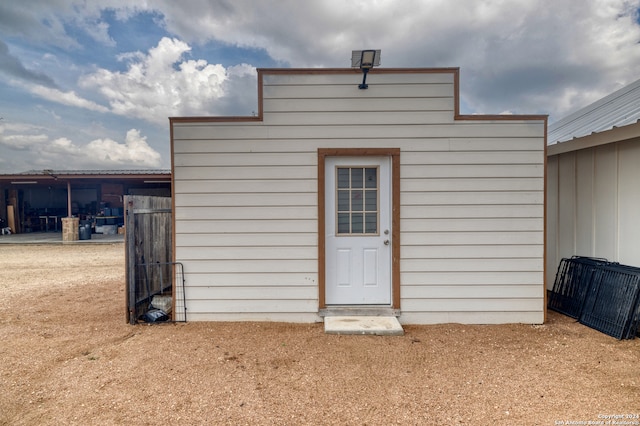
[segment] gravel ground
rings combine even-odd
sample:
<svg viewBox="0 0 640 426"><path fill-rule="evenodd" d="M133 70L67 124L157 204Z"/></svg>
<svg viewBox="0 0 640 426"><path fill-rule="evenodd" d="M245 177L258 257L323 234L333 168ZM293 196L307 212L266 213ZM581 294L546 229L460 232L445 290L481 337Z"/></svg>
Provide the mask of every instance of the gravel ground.
<svg viewBox="0 0 640 426"><path fill-rule="evenodd" d="M398 337L324 335L321 324L248 323L198 323L127 326L124 292L124 245L0 246L0 425L117 424L140 425L250 424L384 425L393 424L538 425L583 424L640 424L640 339L619 341L550 311L546 325L475 326L452 324L429 326L405 326L406 335Z"/></svg>

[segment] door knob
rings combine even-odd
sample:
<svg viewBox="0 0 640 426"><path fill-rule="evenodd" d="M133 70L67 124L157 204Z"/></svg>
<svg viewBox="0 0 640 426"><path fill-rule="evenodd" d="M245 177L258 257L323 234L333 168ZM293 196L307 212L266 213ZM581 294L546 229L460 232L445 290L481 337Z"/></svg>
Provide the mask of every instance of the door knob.
<svg viewBox="0 0 640 426"><path fill-rule="evenodd" d="M384 241L384 245L389 245L390 243L390 242L388 239Z"/></svg>

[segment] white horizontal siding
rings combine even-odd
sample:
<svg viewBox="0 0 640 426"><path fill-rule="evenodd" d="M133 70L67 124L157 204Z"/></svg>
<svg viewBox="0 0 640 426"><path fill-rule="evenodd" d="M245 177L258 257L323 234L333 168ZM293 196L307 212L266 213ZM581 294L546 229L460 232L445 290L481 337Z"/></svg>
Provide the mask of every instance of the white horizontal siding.
<svg viewBox="0 0 640 426"><path fill-rule="evenodd" d="M453 97L452 88L453 84L404 84L378 85L374 87L374 83L370 82L370 90L362 90L358 89L359 80L355 84L345 85L318 85L264 86L263 95L265 99L279 98L296 99L318 99L316 98L335 99L338 103L341 98L418 98L441 97Z"/></svg>
<svg viewBox="0 0 640 426"><path fill-rule="evenodd" d="M530 122L510 121L458 121L454 123L402 125L352 125L330 126L309 125L297 126L266 126L261 122L252 122L215 125L216 138L223 140L246 140L261 141L273 139L281 140L288 139L369 139L420 138L426 139L435 138L453 138L457 139L478 137L483 139L492 138L538 138L543 136L540 131L541 123L534 124ZM178 140L183 145L186 140L197 139L203 140L212 139L211 127L200 125L189 126L186 122L174 125L174 140Z"/></svg>
<svg viewBox="0 0 640 426"><path fill-rule="evenodd" d="M205 292L207 287L225 287L232 291L237 287L254 287L257 285L268 287L281 288L313 287L317 297L317 274L309 274L298 272L291 272L287 271L247 273L242 274L232 273L189 272L185 270L185 276L190 288L201 287Z"/></svg>
<svg viewBox="0 0 640 426"><path fill-rule="evenodd" d="M309 219L299 219L283 218L267 220L250 220L226 219L222 218L213 220L207 219L184 219L176 222L175 227L176 237L188 234L209 234L214 233L229 234L244 233L258 235L265 233L296 233L313 232L317 233L317 221L315 218Z"/></svg>
<svg viewBox="0 0 640 426"><path fill-rule="evenodd" d="M431 136L415 138L396 136L382 139L354 137L349 139L349 146L356 148L401 148L407 152L429 152L440 151L465 152L488 151L494 152L513 151L535 151L540 142L538 137L521 138L509 136L486 138L476 138L472 137L459 139L453 138L440 138ZM307 138L303 139L249 139L234 138L230 139L216 139L216 153L294 153L303 152L310 153L315 152L319 148L335 148L338 141L334 139ZM211 139L204 139L190 138L189 128L182 128L183 138L174 142L174 154L181 154L192 153L201 154L211 153ZM174 128L179 128L177 124Z"/></svg>
<svg viewBox="0 0 640 426"><path fill-rule="evenodd" d="M447 299L439 298L417 298L403 299L403 310L407 312L461 312L468 311L477 312L482 311L486 312L523 311L531 311L542 310L543 298L475 298L465 297L456 299L452 298Z"/></svg>
<svg viewBox="0 0 640 426"><path fill-rule="evenodd" d="M538 284L528 285L513 285L513 282L508 285L458 285L452 286L447 284L427 286L407 285L403 288L403 297L406 299L465 299L469 298L480 299L493 299L497 300L514 298L523 299L539 299L540 291Z"/></svg>
<svg viewBox="0 0 640 426"><path fill-rule="evenodd" d="M317 182L314 178L305 180L301 179L294 180L286 179L235 180L231 179L221 180L175 181L174 186L177 194L216 194L229 193L233 194L240 193L258 193L262 194L275 193L313 193L317 191Z"/></svg>
<svg viewBox="0 0 640 426"><path fill-rule="evenodd" d="M515 178L486 178L464 179L449 178L441 179L437 178L423 179L416 179L406 178L401 183L401 187L404 193L425 191L429 192L440 191L452 192L467 191L481 192L488 191L538 191L543 183L543 178Z"/></svg>
<svg viewBox="0 0 640 426"><path fill-rule="evenodd" d="M334 99L292 99L288 98L280 99L265 99L263 106L264 113L291 112L305 111L310 112L351 112L406 111L446 111L453 112L454 108L454 100L452 96L445 97L417 98L390 99L380 98L360 98L342 99L339 103Z"/></svg>
<svg viewBox="0 0 640 426"><path fill-rule="evenodd" d="M317 247L317 233L271 232L258 233L254 232L241 233L243 229L239 229L234 232L204 233L205 232L191 233L178 233L176 236L176 244L187 247L226 247L230 248L239 247L272 247L276 240L280 246L288 247Z"/></svg>
<svg viewBox="0 0 640 426"><path fill-rule="evenodd" d="M175 196L175 204L184 207L256 207L299 206L303 205L308 206L316 206L317 195L312 193L284 193L276 194L271 192L267 193L236 193L222 192L224 193L202 194L184 194Z"/></svg>
<svg viewBox="0 0 640 426"><path fill-rule="evenodd" d="M493 240L496 236L495 232L504 232L515 231L519 232L540 231L544 230L544 220L541 218L466 218L459 219L443 218L434 218L430 219L418 218L408 218L402 221L402 238L403 244L413 233L424 232L458 232L471 231L475 233L490 232L491 236L488 238ZM536 237L538 241L541 237Z"/></svg>
<svg viewBox="0 0 640 426"><path fill-rule="evenodd" d="M196 166L213 167L236 166L241 163L243 167L260 166L269 165L270 167L277 166L308 166L317 164L317 154L311 152L301 153L205 153L183 154L174 160L174 167L181 167L185 166L192 167Z"/></svg>
<svg viewBox="0 0 640 426"><path fill-rule="evenodd" d="M542 309L539 305L534 311L488 311L484 310L459 312L461 311L433 312L415 311L403 313L399 320L402 324L435 324L450 323L473 324L494 324L515 323L540 324L544 322L544 314Z"/></svg>
<svg viewBox="0 0 640 426"><path fill-rule="evenodd" d="M458 245L462 244L473 245L514 245L518 244L537 245L543 244L543 236L539 231L504 231L500 230L488 231L484 230L471 232L448 232L439 230L428 232L421 232L417 231L403 230L401 235L403 246L411 246L415 245L424 246L434 245L438 246L447 245Z"/></svg>
<svg viewBox="0 0 640 426"><path fill-rule="evenodd" d="M457 245L403 246L403 250L402 255L404 259L445 259L449 258L470 259L491 259L495 258L499 259L514 258L537 258L542 256L544 251L543 244L537 245Z"/></svg>
<svg viewBox="0 0 640 426"><path fill-rule="evenodd" d="M244 122L173 123L176 259L185 263L188 310L192 319L318 321L317 148L400 148L401 322L541 322L543 309L544 199L544 122L524 120L453 120L454 98L453 73L369 75L369 90L357 90L360 74L264 75L263 121Z"/></svg>
<svg viewBox="0 0 640 426"><path fill-rule="evenodd" d="M439 165L436 164L427 166L409 165L401 168L401 178L510 178L540 178L544 170L543 164L527 164L521 165L499 164L465 165L461 165L454 167L451 165Z"/></svg>
<svg viewBox="0 0 640 426"><path fill-rule="evenodd" d="M298 273L312 276L317 276L317 259L288 259L282 262L275 262L271 259L263 260L259 260L247 258L234 259L233 261L221 260L210 257L203 259L204 255L199 259L179 258L177 261L185 263L185 274L217 274L221 273L226 274L246 274L252 277L256 282L260 280L260 274L279 273ZM177 250L182 254L182 248ZM206 251L204 248L200 251Z"/></svg>
<svg viewBox="0 0 640 426"><path fill-rule="evenodd" d="M415 286L428 288L432 286L457 286L461 285L472 286L498 285L501 286L527 286L531 285L539 287L541 280L541 273L534 271L511 271L508 275L503 271L455 271L454 270L441 272L435 271L402 272L402 280L403 286Z"/></svg>
<svg viewBox="0 0 640 426"><path fill-rule="evenodd" d="M264 87L273 86L283 86L344 85L352 87L355 80L356 86L360 84L362 76L361 72L357 71L353 73L341 74L334 74L330 75L317 73L313 74L281 74L277 75L271 74L264 75L263 80ZM383 74L377 73L375 69L369 72L368 79L375 79L376 84L394 85L401 84L417 84L421 85L430 84L451 84L455 81L453 74L449 72L443 73L417 73Z"/></svg>
<svg viewBox="0 0 640 426"><path fill-rule="evenodd" d="M420 192L416 191L414 192L404 192L405 196L403 200L403 204L408 205L542 205L544 201L544 195L543 191L503 191L499 192L491 191L482 191L434 192L428 191Z"/></svg>
<svg viewBox="0 0 640 426"><path fill-rule="evenodd" d="M265 125L274 125L281 126L286 125L295 126L308 125L312 126L325 125L378 125L393 124L391 125L404 124L408 125L415 124L436 124L440 123L453 122L453 118L452 111L423 111L417 112L397 111L387 112L368 112L364 114L360 112L292 112L272 113L265 116L264 121Z"/></svg>
<svg viewBox="0 0 640 426"><path fill-rule="evenodd" d="M191 300L226 300L230 301L239 300L265 300L276 301L284 299L293 300L317 300L318 293L317 288L310 284L306 287L296 286L280 286L276 285L268 286L260 285L236 287L231 287L227 285L214 285L205 286L195 286L191 285L187 296Z"/></svg>
<svg viewBox="0 0 640 426"><path fill-rule="evenodd" d="M543 218L543 205L512 205L508 206L498 205L474 205L471 207L468 205L448 205L418 206L410 205L408 206L403 206L401 213L401 219L408 218L450 218L454 219L461 218Z"/></svg>
<svg viewBox="0 0 640 426"><path fill-rule="evenodd" d="M425 271L434 272L445 272L449 271L470 272L504 272L502 273L527 271L534 272L543 271L543 266L541 262L541 257L535 257L531 258L499 258L477 259L454 258L444 259L434 258L412 259L401 259L401 270L408 272L421 272Z"/></svg>
<svg viewBox="0 0 640 426"><path fill-rule="evenodd" d="M315 167L289 165L275 167L271 166L257 167L247 167L240 165L236 167L227 166L225 167L207 167L193 166L187 167L183 166L174 168L174 180L234 180L246 179L250 180L263 179L315 179L317 176L317 171L314 175Z"/></svg>
<svg viewBox="0 0 640 426"><path fill-rule="evenodd" d="M304 206L296 207L292 206L260 207L239 207L235 206L213 207L186 207L176 205L175 217L177 221L186 220L247 220L264 221L263 226L268 226L268 221L286 218L290 220L307 219L317 219L317 207L313 206Z"/></svg>

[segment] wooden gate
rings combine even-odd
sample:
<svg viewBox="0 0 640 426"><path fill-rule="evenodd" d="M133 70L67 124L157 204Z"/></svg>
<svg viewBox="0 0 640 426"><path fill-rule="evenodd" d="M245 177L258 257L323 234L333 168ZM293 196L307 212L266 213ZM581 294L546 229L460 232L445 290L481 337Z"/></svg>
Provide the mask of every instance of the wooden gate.
<svg viewBox="0 0 640 426"><path fill-rule="evenodd" d="M135 324L139 318L152 308L151 303L155 296L171 296L171 315L174 320L186 320L183 301L184 279L181 265L173 264L172 249L172 224L171 197L137 196L124 196L125 210L125 227L126 285L127 321L131 324Z"/></svg>

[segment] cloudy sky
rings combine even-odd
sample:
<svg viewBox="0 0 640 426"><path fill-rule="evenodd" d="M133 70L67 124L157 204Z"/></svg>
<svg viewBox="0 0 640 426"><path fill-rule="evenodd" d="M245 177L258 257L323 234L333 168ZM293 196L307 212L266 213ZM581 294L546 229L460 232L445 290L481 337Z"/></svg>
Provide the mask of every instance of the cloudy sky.
<svg viewBox="0 0 640 426"><path fill-rule="evenodd" d="M461 67L461 113L483 113L550 114L550 123L640 78L640 0L181 0L152 0L136 2L129 0L25 0L0 2L0 174L45 169L133 169L170 167L168 117L191 115L250 115L257 110L256 67L349 67L352 49L381 48L383 67Z"/></svg>

